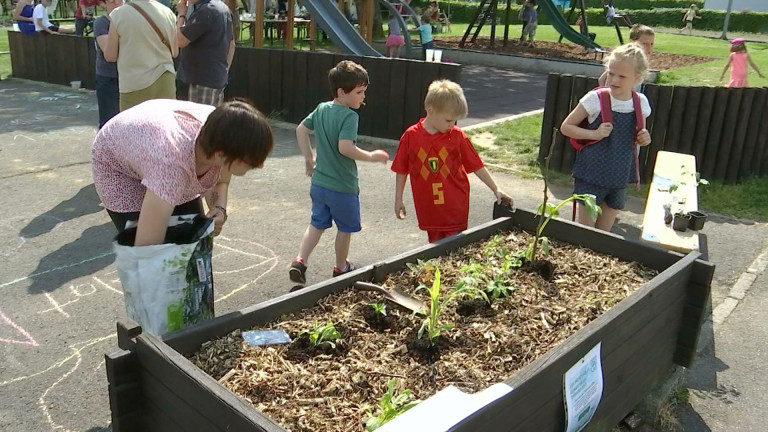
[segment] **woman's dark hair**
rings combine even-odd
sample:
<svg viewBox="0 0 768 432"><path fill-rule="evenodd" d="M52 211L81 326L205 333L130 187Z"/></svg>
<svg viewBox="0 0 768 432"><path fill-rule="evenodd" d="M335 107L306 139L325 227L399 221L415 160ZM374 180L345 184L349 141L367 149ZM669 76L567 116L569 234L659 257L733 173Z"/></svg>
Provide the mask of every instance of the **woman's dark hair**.
<svg viewBox="0 0 768 432"><path fill-rule="evenodd" d="M198 136L198 142L207 157L212 156L216 151L221 151L229 163L240 160L254 167L261 166L273 148L273 137L271 129L265 116L248 102L243 100L231 100L220 105L210 114L202 127Z"/></svg>

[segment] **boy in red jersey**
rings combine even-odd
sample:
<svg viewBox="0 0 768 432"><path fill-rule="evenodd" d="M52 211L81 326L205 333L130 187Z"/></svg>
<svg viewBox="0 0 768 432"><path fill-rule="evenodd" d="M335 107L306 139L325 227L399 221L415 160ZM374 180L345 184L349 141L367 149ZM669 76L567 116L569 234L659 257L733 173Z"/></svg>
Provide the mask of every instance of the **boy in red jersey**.
<svg viewBox="0 0 768 432"><path fill-rule="evenodd" d="M468 224L470 184L466 173L473 173L492 190L498 202L512 206L512 198L499 189L466 135L456 125L457 120L466 117L468 110L467 104L462 88L450 80L437 80L430 85L425 101L427 115L403 134L391 168L396 174L395 215L400 219L404 219L406 214L403 199L406 178L409 174L419 228L427 232L430 243L466 230Z"/></svg>

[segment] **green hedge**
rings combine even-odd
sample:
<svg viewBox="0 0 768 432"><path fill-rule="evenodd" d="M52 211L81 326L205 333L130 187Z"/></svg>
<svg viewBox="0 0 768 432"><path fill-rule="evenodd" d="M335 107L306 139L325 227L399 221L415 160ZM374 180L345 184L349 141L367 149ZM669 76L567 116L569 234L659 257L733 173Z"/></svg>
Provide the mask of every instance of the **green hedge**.
<svg viewBox="0 0 768 432"><path fill-rule="evenodd" d="M669 27L674 28L683 26L682 18L687 8L673 9L639 10L622 11L630 16L632 22L644 24L653 27ZM731 14L729 25L729 30L756 33L768 33L768 13L754 12L736 12ZM470 3L459 1L442 1L441 5L450 4L451 22L462 23L468 23L473 19L477 11L478 3ZM725 11L713 10L703 10L699 12L701 19L694 20L694 28L700 30L721 31L725 16ZM603 9L591 8L586 10L589 26L608 26ZM514 4L511 9L510 18L511 24L519 24L518 15L520 6ZM550 24L549 18L546 13L539 13L539 24L544 25ZM500 23L503 23L505 9L500 8L498 12ZM575 24L577 17L576 13L571 19L571 24Z"/></svg>
<svg viewBox="0 0 768 432"><path fill-rule="evenodd" d="M617 10L621 11L630 10L644 10L656 8L685 8L685 9L689 8L691 4L696 4L699 9L703 9L705 1L701 0L640 0L615 0L614 4ZM604 0L586 0L585 3L587 8L602 8ZM571 5L573 5L575 0L571 0Z"/></svg>

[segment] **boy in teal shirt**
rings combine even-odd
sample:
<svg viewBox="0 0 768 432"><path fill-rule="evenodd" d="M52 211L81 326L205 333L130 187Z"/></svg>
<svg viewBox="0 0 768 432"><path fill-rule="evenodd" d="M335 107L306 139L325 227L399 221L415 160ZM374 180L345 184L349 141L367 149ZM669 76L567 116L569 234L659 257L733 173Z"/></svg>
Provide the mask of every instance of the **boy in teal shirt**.
<svg viewBox="0 0 768 432"><path fill-rule="evenodd" d="M358 179L356 160L387 163L389 156L384 150L366 151L357 147L358 114L352 109L358 109L363 103L369 82L367 71L361 66L351 61L344 60L329 71L329 83L334 97L333 101L320 103L312 113L308 115L296 129L297 142L305 159L306 174L312 177L310 192L312 203L312 214L310 223L303 236L298 255L291 264L289 271L290 281L305 285L308 259L326 229L336 224L338 231L335 242L336 262L331 275L335 277L356 269L357 265L347 261L352 233L361 231ZM312 152L309 132L314 130L317 156Z"/></svg>
<svg viewBox="0 0 768 432"><path fill-rule="evenodd" d="M427 15L422 16L422 23L417 29L419 33L423 54L426 60L426 49L434 49L434 43L432 35L432 27L430 23L432 19Z"/></svg>

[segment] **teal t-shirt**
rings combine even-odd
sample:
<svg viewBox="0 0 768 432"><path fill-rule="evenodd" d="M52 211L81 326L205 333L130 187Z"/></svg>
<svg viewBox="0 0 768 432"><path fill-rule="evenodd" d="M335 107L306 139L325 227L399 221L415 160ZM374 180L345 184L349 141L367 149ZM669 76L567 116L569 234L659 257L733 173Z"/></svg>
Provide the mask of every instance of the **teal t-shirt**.
<svg viewBox="0 0 768 432"><path fill-rule="evenodd" d="M349 193L358 193L358 176L356 162L340 153L338 147L339 140L350 140L356 143L359 115L350 108L330 102L321 103L302 121L303 125L315 132L316 150L316 165L312 178L312 184L338 192Z"/></svg>
<svg viewBox="0 0 768 432"><path fill-rule="evenodd" d="M424 44L432 41L433 40L432 33L432 29L431 24L425 23L418 27L418 30L420 34L420 39L422 44Z"/></svg>

